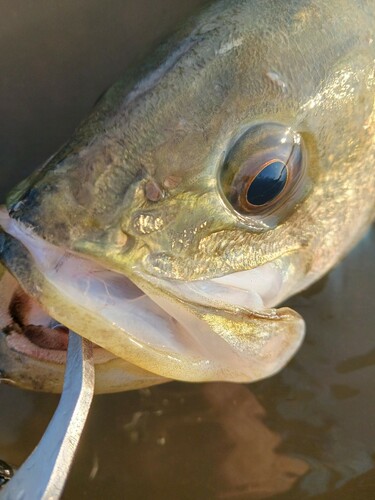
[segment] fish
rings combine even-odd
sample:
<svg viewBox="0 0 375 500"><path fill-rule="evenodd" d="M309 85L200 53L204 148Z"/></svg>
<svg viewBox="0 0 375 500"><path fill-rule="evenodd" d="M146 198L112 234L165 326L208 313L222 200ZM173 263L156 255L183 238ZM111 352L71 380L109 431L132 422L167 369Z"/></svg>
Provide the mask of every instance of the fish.
<svg viewBox="0 0 375 500"><path fill-rule="evenodd" d="M13 189L0 211L0 324L0 379L30 390L61 392L69 329L95 343L96 393L135 389L173 380L192 382L223 381L249 383L277 374L296 353L305 338L305 321L295 310L279 305L323 276L360 240L374 219L375 189L375 116L374 112L375 82L375 5L370 0L219 0L206 7L144 61L108 90L67 143L37 171Z"/></svg>

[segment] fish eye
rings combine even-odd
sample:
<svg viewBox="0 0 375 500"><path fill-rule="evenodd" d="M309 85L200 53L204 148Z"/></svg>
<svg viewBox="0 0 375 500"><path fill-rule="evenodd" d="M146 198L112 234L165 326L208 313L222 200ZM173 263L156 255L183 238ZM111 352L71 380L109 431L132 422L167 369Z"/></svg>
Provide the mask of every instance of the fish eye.
<svg viewBox="0 0 375 500"><path fill-rule="evenodd" d="M219 185L227 203L240 215L261 218L267 223L271 220L276 223L299 201L306 190L306 153L301 135L281 124L270 123L266 124L258 124L250 128L235 141L226 156L220 172Z"/></svg>
<svg viewBox="0 0 375 500"><path fill-rule="evenodd" d="M288 174L288 167L282 160L274 159L262 166L259 172L255 177L251 178L246 189L246 202L251 206L263 206L271 202L282 193L287 182Z"/></svg>

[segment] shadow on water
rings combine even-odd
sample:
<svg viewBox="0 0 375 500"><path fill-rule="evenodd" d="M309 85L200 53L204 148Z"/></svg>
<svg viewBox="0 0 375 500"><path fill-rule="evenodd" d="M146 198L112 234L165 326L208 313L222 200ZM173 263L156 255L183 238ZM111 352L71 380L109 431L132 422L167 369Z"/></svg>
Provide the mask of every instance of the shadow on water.
<svg viewBox="0 0 375 500"><path fill-rule="evenodd" d="M375 244L375 233L373 229L350 256L326 278L308 291L287 302L307 319L308 334L302 349L288 367L275 377L253 385L173 383L136 392L96 397L64 496L68 498L191 499L299 499L303 498L370 499L375 498L375 356L373 336L375 313L373 302L375 268L372 257ZM142 55L202 1L142 0L105 3L98 0L66 1L62 4L43 2L39 4L10 0L0 5L1 78L0 107L2 118L0 129L1 196L58 147L69 135L81 117L86 114L99 94L118 77L128 64ZM0 389L0 457L16 465L22 463L42 434L58 402L58 396L30 393L2 385Z"/></svg>

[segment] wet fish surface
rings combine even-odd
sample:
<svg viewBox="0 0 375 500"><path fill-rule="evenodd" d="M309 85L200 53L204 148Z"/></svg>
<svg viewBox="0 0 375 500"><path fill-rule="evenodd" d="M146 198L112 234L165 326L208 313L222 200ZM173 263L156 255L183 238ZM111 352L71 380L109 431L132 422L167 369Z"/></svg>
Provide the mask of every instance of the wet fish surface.
<svg viewBox="0 0 375 500"><path fill-rule="evenodd" d="M1 305L0 368L4 377L24 387L52 392L61 390L68 328L96 343L97 392L110 392L141 387L169 380L251 382L279 372L302 344L305 328L302 318L292 309L274 307L321 277L356 243L373 220L375 176L370 167L374 152L374 47L375 7L368 1L338 0L332 1L231 1L216 2L187 24L170 42L162 46L147 62L109 90L69 142L37 172L14 189L1 213Z"/></svg>

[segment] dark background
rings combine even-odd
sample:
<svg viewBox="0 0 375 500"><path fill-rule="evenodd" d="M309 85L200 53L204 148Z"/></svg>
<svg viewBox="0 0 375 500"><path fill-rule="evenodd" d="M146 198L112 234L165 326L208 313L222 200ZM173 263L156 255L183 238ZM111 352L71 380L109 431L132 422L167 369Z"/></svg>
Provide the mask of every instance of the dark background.
<svg viewBox="0 0 375 500"><path fill-rule="evenodd" d="M180 22L206 2L198 0L13 0L0 0L0 195L3 200L6 192L43 162L67 140L81 119L86 116L99 96L112 84L123 75L129 65L138 60L168 34L174 31Z"/></svg>
<svg viewBox="0 0 375 500"><path fill-rule="evenodd" d="M274 498L288 500L306 498L358 500L375 498L375 405L374 292L375 274L374 255L375 235L373 230L347 259L326 278L307 292L287 301L306 318L308 333L304 345L289 366L275 377L252 385L173 383L143 391L96 397L64 495L66 499L142 499L185 500ZM0 0L0 195L2 200L9 189L53 153L70 135L80 120L89 112L99 95L157 43L203 1L195 0ZM0 384L0 457L16 465L21 464L39 440L58 402L58 396L31 393Z"/></svg>

